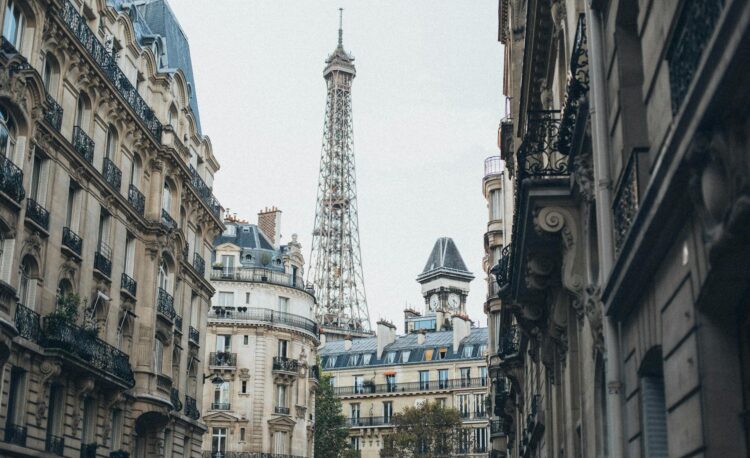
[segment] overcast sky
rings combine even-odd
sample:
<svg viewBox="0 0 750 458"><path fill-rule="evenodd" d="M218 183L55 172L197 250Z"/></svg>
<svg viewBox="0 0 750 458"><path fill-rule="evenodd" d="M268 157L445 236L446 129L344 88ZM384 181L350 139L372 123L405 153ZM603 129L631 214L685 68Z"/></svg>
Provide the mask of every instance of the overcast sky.
<svg viewBox="0 0 750 458"><path fill-rule="evenodd" d="M190 42L203 133L209 136L221 168L214 181L214 191L223 206L254 223L263 206L282 208L282 244L291 240L291 235L297 232L308 260L313 226L325 104L324 61L337 45L338 7L344 7L344 47L354 55L357 74L353 88L354 145L356 159L361 248L367 297L372 325L380 318L389 318L403 331L403 310L406 304L422 310L423 300L415 277L420 273L438 236L453 237L468 267L477 277L472 283L468 310L471 318L486 326L482 308L486 292L482 278L483 237L488 217L481 186L484 158L498 154L496 144L497 126L503 114L501 89L502 53L497 38L497 0L375 0L341 1L169 0Z"/></svg>

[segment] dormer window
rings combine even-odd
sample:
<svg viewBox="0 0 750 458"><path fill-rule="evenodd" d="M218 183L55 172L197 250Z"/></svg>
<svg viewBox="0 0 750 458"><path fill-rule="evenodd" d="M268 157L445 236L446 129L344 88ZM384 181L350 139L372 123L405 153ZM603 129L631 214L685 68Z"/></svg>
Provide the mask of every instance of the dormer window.
<svg viewBox="0 0 750 458"><path fill-rule="evenodd" d="M232 237L236 236L236 226L232 225L227 225L222 235L228 237Z"/></svg>
<svg viewBox="0 0 750 458"><path fill-rule="evenodd" d="M469 345L467 345L463 347L462 356L464 358L471 358L473 353L473 346Z"/></svg>
<svg viewBox="0 0 750 458"><path fill-rule="evenodd" d="M396 356L396 352L388 352L387 354L386 352L385 363L390 364L394 363L395 361Z"/></svg>
<svg viewBox="0 0 750 458"><path fill-rule="evenodd" d="M403 363L407 363L409 360L410 355L410 351L402 351L401 354L401 362Z"/></svg>

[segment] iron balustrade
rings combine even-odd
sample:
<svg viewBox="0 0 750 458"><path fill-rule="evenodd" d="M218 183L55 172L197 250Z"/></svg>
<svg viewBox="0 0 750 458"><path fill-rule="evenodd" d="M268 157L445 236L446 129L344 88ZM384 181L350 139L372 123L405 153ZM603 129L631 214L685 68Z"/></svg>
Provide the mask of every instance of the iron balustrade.
<svg viewBox="0 0 750 458"><path fill-rule="evenodd" d="M27 428L23 426L14 424L13 422L6 421L4 440L7 443L24 447L26 446L27 432Z"/></svg>
<svg viewBox="0 0 750 458"><path fill-rule="evenodd" d="M75 151L85 160L90 163L93 163L94 149L94 142L79 125L73 128L72 140L72 144Z"/></svg>
<svg viewBox="0 0 750 458"><path fill-rule="evenodd" d="M274 409L274 412L277 414L285 415L289 415L290 411L288 407L278 406L277 405Z"/></svg>
<svg viewBox="0 0 750 458"><path fill-rule="evenodd" d="M579 16L570 63L565 100L562 112L562 119L560 125L558 147L560 152L566 156L575 153L572 149L579 120L583 120L581 108L587 106L586 102L589 89L589 80L588 59L585 14L581 13Z"/></svg>
<svg viewBox="0 0 750 458"><path fill-rule="evenodd" d="M82 444L80 451L80 458L96 458L97 453L98 445L97 443L90 443L88 444Z"/></svg>
<svg viewBox="0 0 750 458"><path fill-rule="evenodd" d="M197 329L192 326L189 326L189 332L188 334L189 342L196 344L194 345L199 345L200 333Z"/></svg>
<svg viewBox="0 0 750 458"><path fill-rule="evenodd" d="M41 320L39 314L20 303L17 303L14 322L16 328L20 336L34 342L38 342L41 335Z"/></svg>
<svg viewBox="0 0 750 458"><path fill-rule="evenodd" d="M36 201L34 199L28 198L27 200L26 213L26 217L28 218L40 227L46 231L48 231L49 227L49 211L47 210Z"/></svg>
<svg viewBox="0 0 750 458"><path fill-rule="evenodd" d="M44 118L55 130L59 131L61 128L63 116L63 109L59 103L50 95L46 93L46 102L49 107L45 110L44 114Z"/></svg>
<svg viewBox="0 0 750 458"><path fill-rule="evenodd" d="M110 458L130 458L130 453L126 451L122 450L118 450L110 452L109 457Z"/></svg>
<svg viewBox="0 0 750 458"><path fill-rule="evenodd" d="M505 420L501 418L502 419L494 419L490 421L490 434L494 435L497 434L507 434L509 431L509 424Z"/></svg>
<svg viewBox="0 0 750 458"><path fill-rule="evenodd" d="M195 398L185 395L185 415L190 418L197 421L200 417L200 412L197 408Z"/></svg>
<svg viewBox="0 0 750 458"><path fill-rule="evenodd" d="M205 262L203 258L196 252L195 254L194 252L193 265L194 269L201 275L205 275Z"/></svg>
<svg viewBox="0 0 750 458"><path fill-rule="evenodd" d="M125 273L121 273L121 289L125 291L132 296L135 297L137 292L137 282L131 277Z"/></svg>
<svg viewBox="0 0 750 458"><path fill-rule="evenodd" d="M225 351L223 352L211 352L209 356L209 366L226 367L236 367L236 362L237 354L231 352Z"/></svg>
<svg viewBox="0 0 750 458"><path fill-rule="evenodd" d="M175 330L181 333L182 333L183 325L183 320L182 316L178 315L176 315L174 321L174 326Z"/></svg>
<svg viewBox="0 0 750 458"><path fill-rule="evenodd" d="M118 379L126 385L130 387L134 386L135 382L128 355L88 332L72 324L68 323L59 317L49 316L44 319L44 326L40 342L44 348L63 351L83 364L92 367Z"/></svg>
<svg viewBox="0 0 750 458"><path fill-rule="evenodd" d="M264 268L231 268L226 267L219 269L211 269L210 280L223 280L240 281L262 283L270 283L283 286L287 286L303 290L307 290L305 286L304 281L298 274L297 276L284 272L276 271Z"/></svg>
<svg viewBox="0 0 750 458"><path fill-rule="evenodd" d="M45 442L45 451L61 456L63 456L64 452L64 438L56 436L49 434L47 434Z"/></svg>
<svg viewBox="0 0 750 458"><path fill-rule="evenodd" d="M398 393L428 391L445 390L449 390L465 388L480 388L486 386L486 382L484 378L460 378L456 379L435 380L428 382L419 382L387 383L383 384L365 383L358 385L338 387L333 388L335 395L340 396L383 393Z"/></svg>
<svg viewBox="0 0 750 458"><path fill-rule="evenodd" d="M215 217L220 218L221 207L218 201L212 193L212 190L200 176L195 168L191 165L189 165L189 170L191 177L191 183L199 197L209 208L211 212Z"/></svg>
<svg viewBox="0 0 750 458"><path fill-rule="evenodd" d="M114 163L113 161L108 158L104 158L103 163L102 173L105 180L115 191L119 192L121 187L122 172Z"/></svg>
<svg viewBox="0 0 750 458"><path fill-rule="evenodd" d="M14 164L11 160L3 155L0 155L0 190L16 202L19 203L25 198L25 191L23 187L23 173L19 167Z"/></svg>
<svg viewBox="0 0 750 458"><path fill-rule="evenodd" d="M640 205L639 198L639 191L640 187L639 178L639 155L647 150L634 150L631 155L625 168L616 192L613 204L614 242L616 255L620 252L638 211Z"/></svg>
<svg viewBox="0 0 750 458"><path fill-rule="evenodd" d="M680 12L667 54L669 73L672 108L672 113L676 114L679 110L686 95L700 63L704 50L713 35L725 4L725 0L686 0Z"/></svg>
<svg viewBox="0 0 750 458"><path fill-rule="evenodd" d="M173 410L177 411L178 412L182 410L183 405L181 401L180 402L179 391L174 387L170 389L170 400L173 406Z"/></svg>
<svg viewBox="0 0 750 458"><path fill-rule="evenodd" d="M392 417L387 417L382 416L378 417L352 417L346 418L346 427L365 427L386 426L391 425Z"/></svg>
<svg viewBox="0 0 750 458"><path fill-rule="evenodd" d="M498 294L502 293L507 288L511 282L511 273L512 275L511 266L512 244L508 244L502 248L500 258L497 264L489 271L495 276L496 282L500 290Z"/></svg>
<svg viewBox="0 0 750 458"><path fill-rule="evenodd" d="M295 374L298 370L299 364L297 360L289 358L283 357L274 357L272 367L273 371L294 372Z"/></svg>
<svg viewBox="0 0 750 458"><path fill-rule="evenodd" d="M168 320L173 321L176 315L173 303L173 298L167 291L160 287L158 288L157 303L157 312L167 318Z"/></svg>
<svg viewBox="0 0 750 458"><path fill-rule="evenodd" d="M145 196L137 187L130 183L128 190L128 201L135 210L139 215L143 216L145 212Z"/></svg>
<svg viewBox="0 0 750 458"><path fill-rule="evenodd" d="M175 230L177 227L177 223L165 209L161 209L161 223L165 226L167 230Z"/></svg>
<svg viewBox="0 0 750 458"><path fill-rule="evenodd" d="M520 327L517 325L512 325L501 338L501 346L499 356L502 358L506 358L515 355L520 351L521 333Z"/></svg>
<svg viewBox="0 0 750 458"><path fill-rule="evenodd" d="M459 411L459 415L462 420L483 420L488 418L488 412L472 411Z"/></svg>
<svg viewBox="0 0 750 458"><path fill-rule="evenodd" d="M304 330L316 336L320 335L317 323L312 320L298 315L261 308L255 308L239 307L235 310L218 307L214 307L209 312L208 318L224 321L254 321L289 326Z"/></svg>
<svg viewBox="0 0 750 458"><path fill-rule="evenodd" d="M211 409L214 410L223 410L225 411L230 410L231 405L227 402L213 402L211 405Z"/></svg>
<svg viewBox="0 0 750 458"><path fill-rule="evenodd" d="M79 256L81 256L82 250L82 245L83 241L79 236L68 227L63 227L62 240L62 244L73 252Z"/></svg>
<svg viewBox="0 0 750 458"><path fill-rule="evenodd" d="M492 156L485 159L484 166L484 176L487 177L492 176L499 175L503 173L503 166L502 161L500 156Z"/></svg>
<svg viewBox="0 0 750 458"><path fill-rule="evenodd" d="M540 178L569 177L568 158L560 153L558 147L558 133L560 124L559 111L550 110L548 111L528 111L527 116L527 130L518 153L518 168L519 182L525 178Z"/></svg>
<svg viewBox="0 0 750 458"><path fill-rule="evenodd" d="M110 81L128 104L132 108L148 130L159 143L161 139L162 126L152 110L138 92L118 66L115 58L96 37L86 23L85 19L77 12L71 1L65 0L60 11L60 16L64 24L76 38L103 73L106 79Z"/></svg>
<svg viewBox="0 0 750 458"><path fill-rule="evenodd" d="M107 277L111 277L112 264L110 259L103 253L97 250L94 257L94 269L97 270Z"/></svg>

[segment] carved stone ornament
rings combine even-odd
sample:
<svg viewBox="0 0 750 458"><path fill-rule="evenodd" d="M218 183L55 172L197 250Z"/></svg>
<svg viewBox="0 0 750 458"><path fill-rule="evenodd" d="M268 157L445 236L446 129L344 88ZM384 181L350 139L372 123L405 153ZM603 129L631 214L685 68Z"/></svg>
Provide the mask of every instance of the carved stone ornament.
<svg viewBox="0 0 750 458"><path fill-rule="evenodd" d="M593 157L590 151L583 154L576 155L573 160L574 171L573 176L575 182L582 197L585 202L593 202L595 196L594 189Z"/></svg>
<svg viewBox="0 0 750 458"><path fill-rule="evenodd" d="M89 394L93 391L95 384L93 378L85 378L80 380L79 381L75 392L73 413L72 420L72 426L73 434L77 434L81 421L81 411L83 407L82 402L88 394Z"/></svg>
<svg viewBox="0 0 750 458"><path fill-rule="evenodd" d="M595 359L598 353L604 355L605 351L603 332L603 316L602 312L603 306L601 302L601 291L599 285L587 285L584 291L583 298L584 311L590 327L592 337L593 357Z"/></svg>
<svg viewBox="0 0 750 458"><path fill-rule="evenodd" d="M41 388L40 400L37 404L37 408L35 414L35 419L37 427L41 427L45 418L45 415L47 411L47 392L52 379L60 375L62 371L62 366L58 361L44 360L40 365L41 378L40 382L42 389Z"/></svg>
<svg viewBox="0 0 750 458"><path fill-rule="evenodd" d="M564 287L575 295L580 295L583 285L584 259L578 221L578 210L568 207L544 207L535 211L534 220L534 226L537 233L559 233L561 236L563 252L561 281Z"/></svg>

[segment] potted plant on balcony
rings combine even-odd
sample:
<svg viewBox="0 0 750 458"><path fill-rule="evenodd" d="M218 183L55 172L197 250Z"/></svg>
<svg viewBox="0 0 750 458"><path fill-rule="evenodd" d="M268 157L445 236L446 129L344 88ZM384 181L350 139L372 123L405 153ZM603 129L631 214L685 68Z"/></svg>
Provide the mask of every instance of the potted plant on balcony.
<svg viewBox="0 0 750 458"><path fill-rule="evenodd" d="M46 321L50 326L54 326L58 324L75 324L78 317L78 308L82 299L76 294L62 294L57 297L56 309L46 317Z"/></svg>
<svg viewBox="0 0 750 458"><path fill-rule="evenodd" d="M262 253L260 260L262 265L266 267L270 264L272 260L272 256L268 253ZM268 274L266 270L264 270L262 274L261 279L264 283L268 281Z"/></svg>
<svg viewBox="0 0 750 458"><path fill-rule="evenodd" d="M224 266L222 262L218 261L212 263L212 269L215 270L222 270Z"/></svg>

